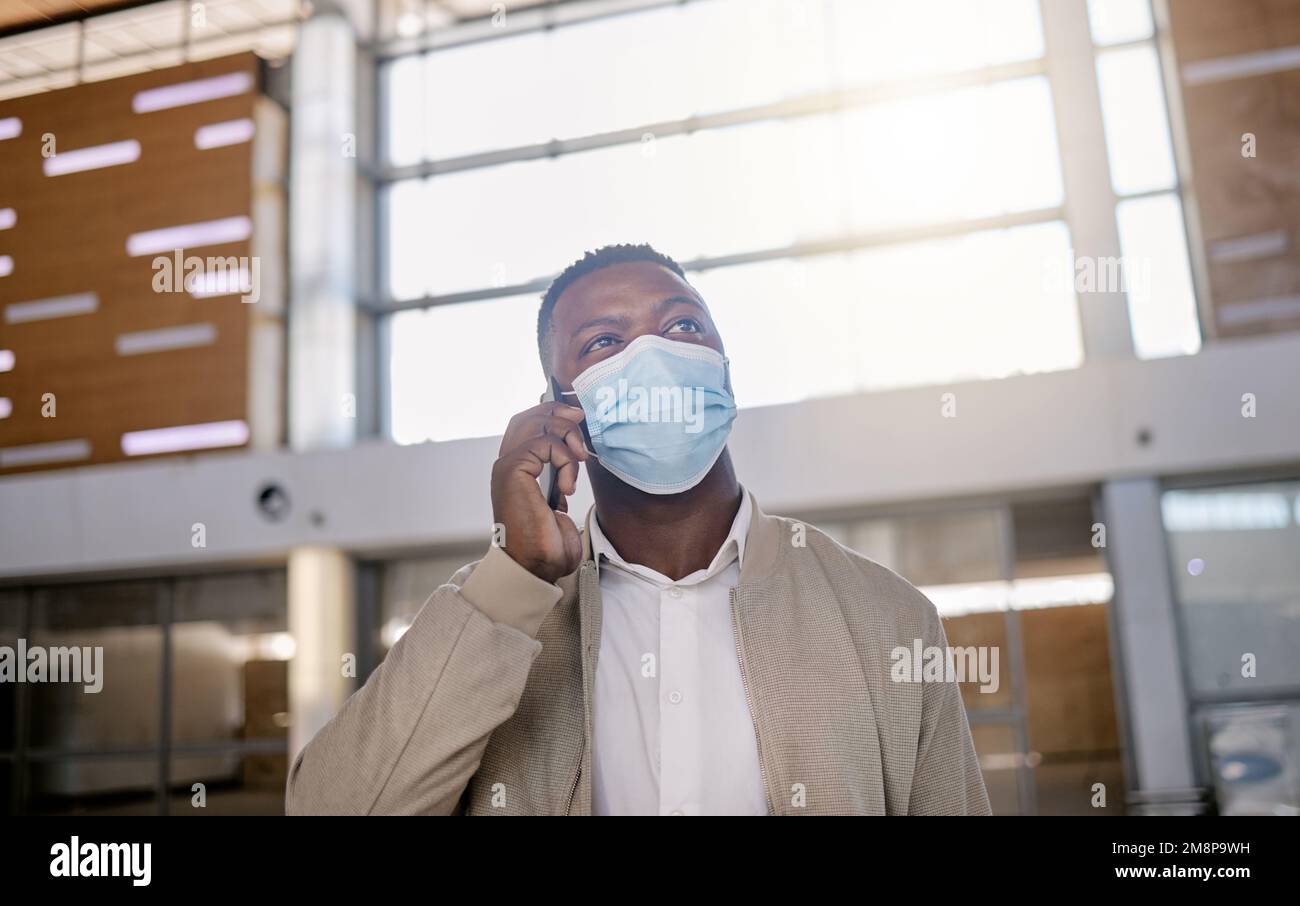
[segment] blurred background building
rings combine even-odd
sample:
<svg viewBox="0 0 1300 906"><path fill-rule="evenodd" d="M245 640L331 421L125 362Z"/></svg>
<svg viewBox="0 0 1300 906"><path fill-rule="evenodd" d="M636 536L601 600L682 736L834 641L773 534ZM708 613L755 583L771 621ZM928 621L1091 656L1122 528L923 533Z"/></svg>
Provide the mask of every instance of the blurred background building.
<svg viewBox="0 0 1300 906"><path fill-rule="evenodd" d="M8 0L0 23L0 645L103 645L105 687L0 683L0 810L12 813L281 813L287 762L382 659L435 587L486 549L492 525L486 485L500 430L544 389L534 338L537 297L552 275L589 247L646 240L685 263L726 338L742 413L731 445L742 479L769 511L808 519L920 585L943 613L952 645L998 645L998 691L962 687L992 802L998 814L1296 813L1300 799L1300 0L514 0ZM190 254L226 263L181 286L158 278Z"/></svg>

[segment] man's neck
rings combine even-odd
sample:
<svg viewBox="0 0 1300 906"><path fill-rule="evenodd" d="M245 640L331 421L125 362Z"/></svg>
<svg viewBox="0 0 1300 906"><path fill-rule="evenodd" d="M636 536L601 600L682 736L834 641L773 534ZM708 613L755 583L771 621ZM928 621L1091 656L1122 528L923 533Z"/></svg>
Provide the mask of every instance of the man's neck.
<svg viewBox="0 0 1300 906"><path fill-rule="evenodd" d="M740 507L742 492L734 472L728 450L724 452L700 484L680 494L654 495L636 489L598 467L589 469L596 505L596 514L604 535L624 560L650 568L676 581L698 570L707 568L726 539Z"/></svg>

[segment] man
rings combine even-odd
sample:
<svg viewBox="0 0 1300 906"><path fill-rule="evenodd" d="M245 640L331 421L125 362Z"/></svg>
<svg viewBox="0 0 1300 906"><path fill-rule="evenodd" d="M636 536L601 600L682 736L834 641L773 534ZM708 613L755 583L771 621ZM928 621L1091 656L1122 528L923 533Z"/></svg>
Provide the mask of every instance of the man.
<svg viewBox="0 0 1300 906"><path fill-rule="evenodd" d="M286 802L289 813L557 814L989 814L989 806L956 683L898 681L890 674L894 649L948 645L934 606L906 581L807 525L767 515L739 484L725 443L735 411L723 343L703 301L674 261L646 246L610 246L588 254L555 279L542 301L537 334L544 370L561 395L517 414L507 425L490 483L499 543L436 590L386 660L299 756L290 773ZM575 492L580 464L585 464L596 501L581 532L567 514L566 496ZM548 466L558 487L555 510L547 502Z"/></svg>

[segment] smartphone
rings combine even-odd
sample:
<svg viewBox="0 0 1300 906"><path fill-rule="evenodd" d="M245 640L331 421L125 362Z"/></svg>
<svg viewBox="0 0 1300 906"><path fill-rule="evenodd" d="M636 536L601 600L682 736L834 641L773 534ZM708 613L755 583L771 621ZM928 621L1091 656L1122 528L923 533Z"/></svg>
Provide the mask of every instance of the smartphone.
<svg viewBox="0 0 1300 906"><path fill-rule="evenodd" d="M559 509L561 494L558 483L558 471L549 461L544 467L542 475L539 481L549 507L553 510ZM548 381L548 388L541 398L540 402L552 402L564 398L557 382L552 376Z"/></svg>

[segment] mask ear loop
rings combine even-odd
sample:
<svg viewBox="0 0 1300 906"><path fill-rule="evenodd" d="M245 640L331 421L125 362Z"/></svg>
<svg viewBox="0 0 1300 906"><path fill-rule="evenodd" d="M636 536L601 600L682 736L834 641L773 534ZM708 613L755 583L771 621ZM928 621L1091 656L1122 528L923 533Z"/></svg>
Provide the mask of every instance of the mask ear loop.
<svg viewBox="0 0 1300 906"><path fill-rule="evenodd" d="M590 446L586 441L585 431L583 443L585 449L589 456L598 460L600 458L590 447ZM578 395L576 391L560 391L562 396L570 396L577 397Z"/></svg>

